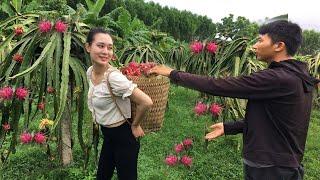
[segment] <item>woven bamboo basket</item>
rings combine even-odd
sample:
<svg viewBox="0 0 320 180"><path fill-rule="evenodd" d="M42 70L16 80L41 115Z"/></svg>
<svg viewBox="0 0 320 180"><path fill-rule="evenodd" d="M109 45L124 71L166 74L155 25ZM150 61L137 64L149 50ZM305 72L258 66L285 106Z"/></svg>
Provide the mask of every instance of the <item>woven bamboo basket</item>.
<svg viewBox="0 0 320 180"><path fill-rule="evenodd" d="M169 78L162 76L155 76L147 77L139 76L141 77L133 76L126 76L132 81L137 84L138 88L148 95L152 99L153 103L153 105L148 111L145 119L141 121L141 126L145 132L151 132L155 131L160 130L163 124L166 107L168 99L168 93L170 85L170 83ZM131 103L132 111L132 117L135 117L136 109L136 105L133 103Z"/></svg>

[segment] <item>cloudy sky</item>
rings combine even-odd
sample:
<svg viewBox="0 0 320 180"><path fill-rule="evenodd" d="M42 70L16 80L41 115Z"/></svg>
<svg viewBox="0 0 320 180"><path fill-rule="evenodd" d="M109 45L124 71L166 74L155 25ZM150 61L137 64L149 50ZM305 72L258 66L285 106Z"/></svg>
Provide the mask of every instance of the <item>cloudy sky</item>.
<svg viewBox="0 0 320 180"><path fill-rule="evenodd" d="M201 15L205 15L213 20L213 22L218 22L224 17L228 16L229 14L233 14L236 16L243 16L252 21L259 21L263 20L267 17L271 18L280 15L285 14L289 14L289 19L294 22L299 24L304 29L314 29L320 32L320 7L317 2L318 0L251 0L145 0L145 2L152 1L158 3L162 6L174 7L180 10L187 10L193 13Z"/></svg>

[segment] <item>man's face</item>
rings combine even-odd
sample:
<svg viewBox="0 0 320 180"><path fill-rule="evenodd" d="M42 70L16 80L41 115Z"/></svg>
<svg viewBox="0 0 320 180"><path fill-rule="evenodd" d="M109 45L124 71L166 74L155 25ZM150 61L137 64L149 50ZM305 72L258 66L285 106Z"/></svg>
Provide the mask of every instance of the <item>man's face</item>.
<svg viewBox="0 0 320 180"><path fill-rule="evenodd" d="M268 62L271 62L273 59L276 53L275 48L276 48L276 44L273 43L271 38L270 38L268 34L263 34L265 35L259 35L258 41L253 45L253 48L255 52L257 59L260 60Z"/></svg>

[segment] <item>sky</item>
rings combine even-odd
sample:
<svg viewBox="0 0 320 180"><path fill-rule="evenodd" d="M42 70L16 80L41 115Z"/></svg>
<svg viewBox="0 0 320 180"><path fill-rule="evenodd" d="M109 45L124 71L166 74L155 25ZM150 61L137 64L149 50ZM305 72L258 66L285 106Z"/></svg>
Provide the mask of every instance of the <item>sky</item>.
<svg viewBox="0 0 320 180"><path fill-rule="evenodd" d="M320 31L320 7L318 1L320 0L145 0L146 3L152 1L158 3L163 6L173 7L180 10L185 10L190 11L195 14L201 15L205 15L209 18L214 22L219 22L221 18L229 16L230 13L236 16L242 16L248 19L253 22L263 22L266 17L271 18L279 15L288 14L289 20L298 24L304 29L312 29Z"/></svg>

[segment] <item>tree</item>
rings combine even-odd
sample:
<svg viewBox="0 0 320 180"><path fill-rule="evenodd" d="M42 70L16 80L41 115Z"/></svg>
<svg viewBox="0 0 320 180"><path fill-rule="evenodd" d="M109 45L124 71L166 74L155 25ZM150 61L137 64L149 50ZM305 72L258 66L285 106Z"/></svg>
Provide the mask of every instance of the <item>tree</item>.
<svg viewBox="0 0 320 180"><path fill-rule="evenodd" d="M205 16L201 16L193 14L188 11L180 11L174 8L162 7L157 3L151 2L146 3L142 0L120 0L116 1L112 0L107 0L107 5L103 11L108 12L115 8L119 7L123 7L128 10L132 17L136 17L144 22L147 26L151 26L151 27L163 32L166 32L173 36L175 39L189 41L195 38L199 38L204 39L209 36L216 32L216 27L214 23L209 19Z"/></svg>
<svg viewBox="0 0 320 180"><path fill-rule="evenodd" d="M195 34L199 36L199 39L204 39L209 38L207 37L213 38L215 37L217 32L217 28L216 24L215 24L211 22L213 21L205 16L199 18L200 21L197 29L195 33Z"/></svg>
<svg viewBox="0 0 320 180"><path fill-rule="evenodd" d="M303 55L315 55L315 54L320 52L320 32L319 32L312 30L304 30L303 33L303 42L300 49L299 48L299 53Z"/></svg>
<svg viewBox="0 0 320 180"><path fill-rule="evenodd" d="M235 19L233 14L229 14L229 16L222 19L222 23L217 23L217 33L218 31L220 37L222 37L226 39L230 38L232 40L238 38L244 37L249 39L253 39L254 38L258 35L258 24L254 23L252 23L247 19L244 17L238 16L235 21Z"/></svg>

